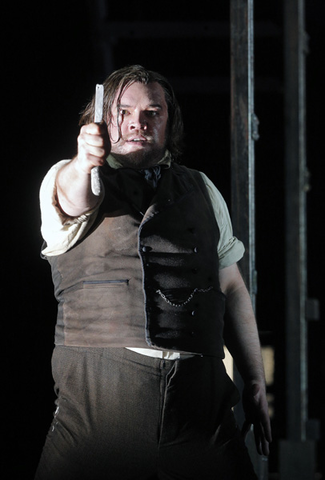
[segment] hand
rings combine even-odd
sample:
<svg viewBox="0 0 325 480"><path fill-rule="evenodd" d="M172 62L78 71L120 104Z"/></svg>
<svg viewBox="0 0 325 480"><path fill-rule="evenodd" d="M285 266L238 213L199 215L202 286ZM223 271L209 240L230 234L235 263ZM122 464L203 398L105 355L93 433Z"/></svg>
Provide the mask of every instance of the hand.
<svg viewBox="0 0 325 480"><path fill-rule="evenodd" d="M242 429L242 433L245 437L253 423L254 429L254 434L257 451L261 455L269 455L269 444L272 440L270 421L268 411L268 405L264 387L254 383L253 385L245 386L243 393L243 406L246 419Z"/></svg>
<svg viewBox="0 0 325 480"><path fill-rule="evenodd" d="M90 174L92 168L96 166L103 166L111 150L111 146L106 123L102 122L101 124L92 123L87 125L82 126L78 138L78 153L76 158L75 156L75 164L76 168L85 173Z"/></svg>

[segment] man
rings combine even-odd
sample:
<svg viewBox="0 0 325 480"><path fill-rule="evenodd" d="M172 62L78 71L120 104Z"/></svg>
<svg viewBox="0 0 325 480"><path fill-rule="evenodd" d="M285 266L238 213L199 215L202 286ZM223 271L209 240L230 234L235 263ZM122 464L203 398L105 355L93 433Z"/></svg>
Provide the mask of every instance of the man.
<svg viewBox="0 0 325 480"><path fill-rule="evenodd" d="M239 400L238 391L227 375L223 363L223 334L245 382L244 397L247 425L253 424L257 448L260 454L268 455L271 436L265 390L264 373L256 324L249 296L236 264L243 254L243 245L233 236L227 209L220 194L205 175L175 163L182 146L182 123L180 111L172 89L165 78L140 66L132 66L114 72L105 82L104 122L99 125L93 123L94 99L82 114L77 156L70 161L61 161L50 170L41 186L42 232L46 243L43 254L51 264L56 296L59 302L52 366L57 396L57 407L36 474L36 479L124 479L231 479L256 478L240 433L234 421L232 408ZM101 192L98 198L91 190L91 171L95 166L100 168Z"/></svg>

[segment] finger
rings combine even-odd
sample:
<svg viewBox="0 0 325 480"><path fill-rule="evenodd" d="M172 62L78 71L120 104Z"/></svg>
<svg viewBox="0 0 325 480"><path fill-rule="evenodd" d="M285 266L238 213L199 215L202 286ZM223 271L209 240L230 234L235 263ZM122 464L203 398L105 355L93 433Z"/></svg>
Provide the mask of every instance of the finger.
<svg viewBox="0 0 325 480"><path fill-rule="evenodd" d="M267 441L270 443L272 442L272 434L270 422L266 421L268 422L263 423L263 427L264 435Z"/></svg>
<svg viewBox="0 0 325 480"><path fill-rule="evenodd" d="M263 436L262 445L262 454L266 456L268 456L270 452L269 451L269 443Z"/></svg>
<svg viewBox="0 0 325 480"><path fill-rule="evenodd" d="M254 435L256 447L258 454L261 455L263 454L262 451L261 432L259 427L254 425Z"/></svg>
<svg viewBox="0 0 325 480"><path fill-rule="evenodd" d="M263 434L263 435L267 440L269 442L273 441L272 440L271 426L269 414L268 409L268 405L265 398L265 400L264 404L262 401L260 408L259 418L260 424ZM255 395L254 399L256 399L258 404L258 402L258 401Z"/></svg>
<svg viewBox="0 0 325 480"><path fill-rule="evenodd" d="M267 405L264 411L261 411L260 418L260 425L262 429L263 433L265 437L269 443L272 442L272 435L270 418L268 414L268 413L267 409L266 411Z"/></svg>
<svg viewBox="0 0 325 480"><path fill-rule="evenodd" d="M81 153L86 156L91 155L100 157L102 156L106 156L107 151L107 147L106 146L103 142L90 139L89 141L88 136L84 136L78 139L78 149L79 153Z"/></svg>
<svg viewBox="0 0 325 480"><path fill-rule="evenodd" d="M91 167L90 168L103 166L105 162L105 158L98 156L91 155L87 155L87 165Z"/></svg>
<svg viewBox="0 0 325 480"><path fill-rule="evenodd" d="M259 454L262 455L268 456L269 454L269 442L266 437L263 428L259 423L258 425L254 426L254 432L256 447Z"/></svg>
<svg viewBox="0 0 325 480"><path fill-rule="evenodd" d="M263 455L268 456L269 454L269 443L263 435L259 440L258 454Z"/></svg>
<svg viewBox="0 0 325 480"><path fill-rule="evenodd" d="M88 153L97 156L107 156L110 150L110 145L109 140L97 135L90 135L85 133L81 133L78 138L78 151L83 153L87 155Z"/></svg>
<svg viewBox="0 0 325 480"><path fill-rule="evenodd" d="M105 138L102 138L104 137L100 135L96 135L88 134L88 133L84 135L85 141L88 145L102 147L100 146L105 146L106 142L107 143Z"/></svg>
<svg viewBox="0 0 325 480"><path fill-rule="evenodd" d="M100 124L94 123L87 124L82 126L80 130L80 133L83 133L93 135L100 135L104 133L107 129L106 125L104 122Z"/></svg>
<svg viewBox="0 0 325 480"><path fill-rule="evenodd" d="M264 455L269 455L269 445L272 441L272 437L271 430L270 422L269 421L265 423L264 423L261 428L262 434L262 450Z"/></svg>
<svg viewBox="0 0 325 480"><path fill-rule="evenodd" d="M88 147L87 152L85 156L87 160L96 165L103 165L106 159L106 152L104 148L94 147Z"/></svg>

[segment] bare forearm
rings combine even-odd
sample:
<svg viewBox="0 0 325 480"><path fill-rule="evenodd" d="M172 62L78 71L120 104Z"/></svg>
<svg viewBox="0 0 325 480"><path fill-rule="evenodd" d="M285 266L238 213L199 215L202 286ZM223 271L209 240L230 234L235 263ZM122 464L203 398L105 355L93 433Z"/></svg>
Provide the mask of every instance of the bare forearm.
<svg viewBox="0 0 325 480"><path fill-rule="evenodd" d="M228 295L227 300L227 308L225 322L225 342L235 361L237 367L246 384L258 383L263 386L265 382L264 369L257 326L251 302L250 297L244 285Z"/></svg>
<svg viewBox="0 0 325 480"><path fill-rule="evenodd" d="M250 297L237 265L234 265L220 272L220 276L221 286L226 296L225 333L224 331L225 341L227 346L234 359L238 369L245 383L257 383L264 384L264 371L259 338L255 317Z"/></svg>
<svg viewBox="0 0 325 480"><path fill-rule="evenodd" d="M271 428L266 394L264 370L258 333L255 317L249 294L236 264L224 269L220 273L220 280L221 288L226 296L225 337L226 344L234 358L237 367L244 381L245 385L243 392L243 404L246 420L245 425L245 431L252 423L254 426L254 433L257 450L260 454L269 455L269 444L272 440Z"/></svg>

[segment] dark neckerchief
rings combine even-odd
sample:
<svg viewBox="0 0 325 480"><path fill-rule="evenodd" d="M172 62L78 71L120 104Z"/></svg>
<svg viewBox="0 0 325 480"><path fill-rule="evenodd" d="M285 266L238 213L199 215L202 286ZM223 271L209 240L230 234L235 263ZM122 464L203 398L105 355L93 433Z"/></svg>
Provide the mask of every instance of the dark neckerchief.
<svg viewBox="0 0 325 480"><path fill-rule="evenodd" d="M161 167L162 166L158 165L147 169L143 169L139 170L140 173L144 175L145 179L148 183L153 189L156 189L159 181L161 177Z"/></svg>

